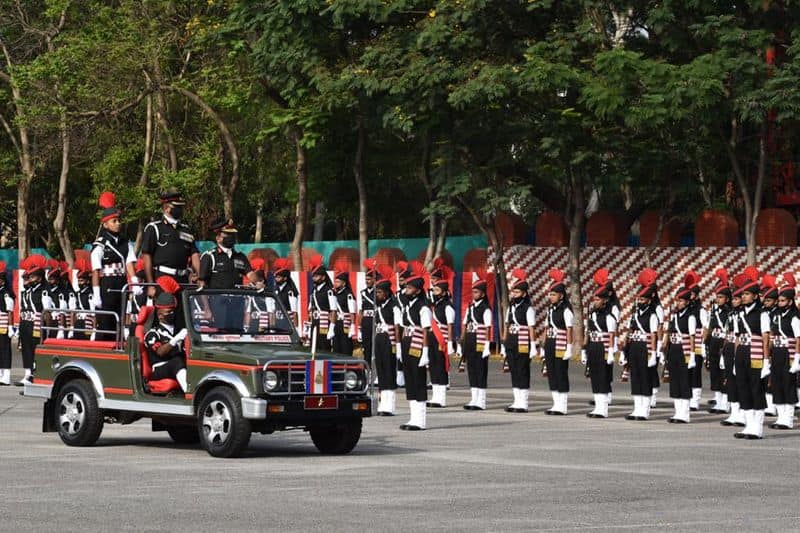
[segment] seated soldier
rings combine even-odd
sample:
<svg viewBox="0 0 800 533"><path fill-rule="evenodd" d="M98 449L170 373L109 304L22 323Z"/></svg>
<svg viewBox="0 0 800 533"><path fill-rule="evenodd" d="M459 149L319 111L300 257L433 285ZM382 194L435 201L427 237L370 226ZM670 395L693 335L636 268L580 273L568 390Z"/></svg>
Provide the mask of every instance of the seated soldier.
<svg viewBox="0 0 800 533"><path fill-rule="evenodd" d="M165 279L174 282L170 277L161 277L158 282L166 292L162 292L155 298L155 304L157 320L145 335L144 342L147 349L152 371L151 380L157 380L169 378L176 379L185 393L187 386L184 340L189 332L184 328L175 333L177 299L173 293L180 289L177 284L169 289L163 286L161 280Z"/></svg>

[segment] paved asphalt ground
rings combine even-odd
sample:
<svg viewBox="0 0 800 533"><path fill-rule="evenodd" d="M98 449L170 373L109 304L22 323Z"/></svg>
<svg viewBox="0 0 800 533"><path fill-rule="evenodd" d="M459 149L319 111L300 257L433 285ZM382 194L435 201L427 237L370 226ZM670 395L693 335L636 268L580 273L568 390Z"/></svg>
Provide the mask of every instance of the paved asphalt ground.
<svg viewBox="0 0 800 533"><path fill-rule="evenodd" d="M55 435L40 433L41 401L19 397L19 387L0 387L0 473L4 485L0 499L0 531L434 531L631 530L725 531L740 530L781 531L800 530L800 430L780 432L767 429L764 441L734 440L732 430L719 425L720 415L693 414L690 426L665 423L671 411L664 391L654 417L646 423L623 420L631 406L626 385L619 384L609 420L587 419L589 390L577 364L573 365L571 411L567 417L544 416L549 403L542 376L536 375L531 414L507 414L502 409L511 399L508 378L493 361L490 375L489 410L480 413L460 409L468 394L464 374L454 374L448 409L429 411L427 432L402 432L396 426L406 421L407 407L402 400L398 417L367 419L360 445L349 456L325 457L318 454L306 433L293 432L253 437L247 457L234 460L214 459L199 449L174 445L165 433L153 433L145 420L129 426L108 425L95 448L68 448Z"/></svg>

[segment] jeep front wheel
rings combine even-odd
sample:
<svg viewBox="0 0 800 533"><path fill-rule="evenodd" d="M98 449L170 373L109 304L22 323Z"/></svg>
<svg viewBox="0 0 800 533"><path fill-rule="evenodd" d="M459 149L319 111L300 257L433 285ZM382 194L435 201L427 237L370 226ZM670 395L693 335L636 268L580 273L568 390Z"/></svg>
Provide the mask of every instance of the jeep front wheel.
<svg viewBox="0 0 800 533"><path fill-rule="evenodd" d="M312 440L320 453L328 455L341 455L346 454L353 450L357 444L360 438L362 427L362 420L361 418L350 421L337 423L329 426L313 426L308 429Z"/></svg>
<svg viewBox="0 0 800 533"><path fill-rule="evenodd" d="M97 441L103 429L104 423L103 417L98 405L95 391L91 383L83 379L78 379L67 382L60 390L55 403L55 417L58 433L63 442L70 446L91 446Z"/></svg>
<svg viewBox="0 0 800 533"><path fill-rule="evenodd" d="M236 457L240 455L248 445L251 434L250 421L243 417L239 396L231 389L227 387L221 386L211 390L201 401L198 413L198 430L202 446L212 456L225 458Z"/></svg>

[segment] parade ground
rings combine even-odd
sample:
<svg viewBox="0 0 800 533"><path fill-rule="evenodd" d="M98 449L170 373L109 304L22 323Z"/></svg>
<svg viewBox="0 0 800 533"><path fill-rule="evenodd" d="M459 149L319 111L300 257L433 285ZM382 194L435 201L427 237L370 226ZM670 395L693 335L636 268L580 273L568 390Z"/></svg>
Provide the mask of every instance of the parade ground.
<svg viewBox="0 0 800 533"><path fill-rule="evenodd" d="M96 447L66 448L55 433L40 433L42 403L19 396L20 387L0 387L0 464L5 484L0 502L1 531L250 531L548 531L573 530L782 531L797 530L800 517L795 500L800 488L800 431L766 431L762 442L733 439L733 430L719 425L722 416L693 412L690 426L665 423L673 409L663 388L653 418L647 422L625 421L631 406L626 384L615 384L617 394L607 420L588 419L590 393L580 365L572 364L570 414L564 418L543 414L550 404L542 376L536 376L530 414L506 414L502 408L512 400L507 376L493 360L489 378L488 409L484 412L464 411L460 405L469 398L464 374L454 373L448 409L429 409L427 432L405 432L397 429L407 418L407 404L398 398L399 416L367 419L359 446L348 456L321 456L305 432L254 435L248 452L242 459L217 460L198 448L174 445L166 433L151 433L149 420L126 426L107 426Z"/></svg>

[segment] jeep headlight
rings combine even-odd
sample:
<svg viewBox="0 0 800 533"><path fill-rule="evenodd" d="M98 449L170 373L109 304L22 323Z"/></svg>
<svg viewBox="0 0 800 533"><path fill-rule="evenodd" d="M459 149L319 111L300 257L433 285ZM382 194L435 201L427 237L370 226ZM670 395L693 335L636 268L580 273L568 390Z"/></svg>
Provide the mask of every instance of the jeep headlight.
<svg viewBox="0 0 800 533"><path fill-rule="evenodd" d="M271 392L278 387L280 382L279 377L277 373L273 371L265 371L263 378L263 387L266 392Z"/></svg>
<svg viewBox="0 0 800 533"><path fill-rule="evenodd" d="M352 371L347 371L344 376L344 380L345 386L347 390L353 390L357 388L359 384L359 378L356 372Z"/></svg>

